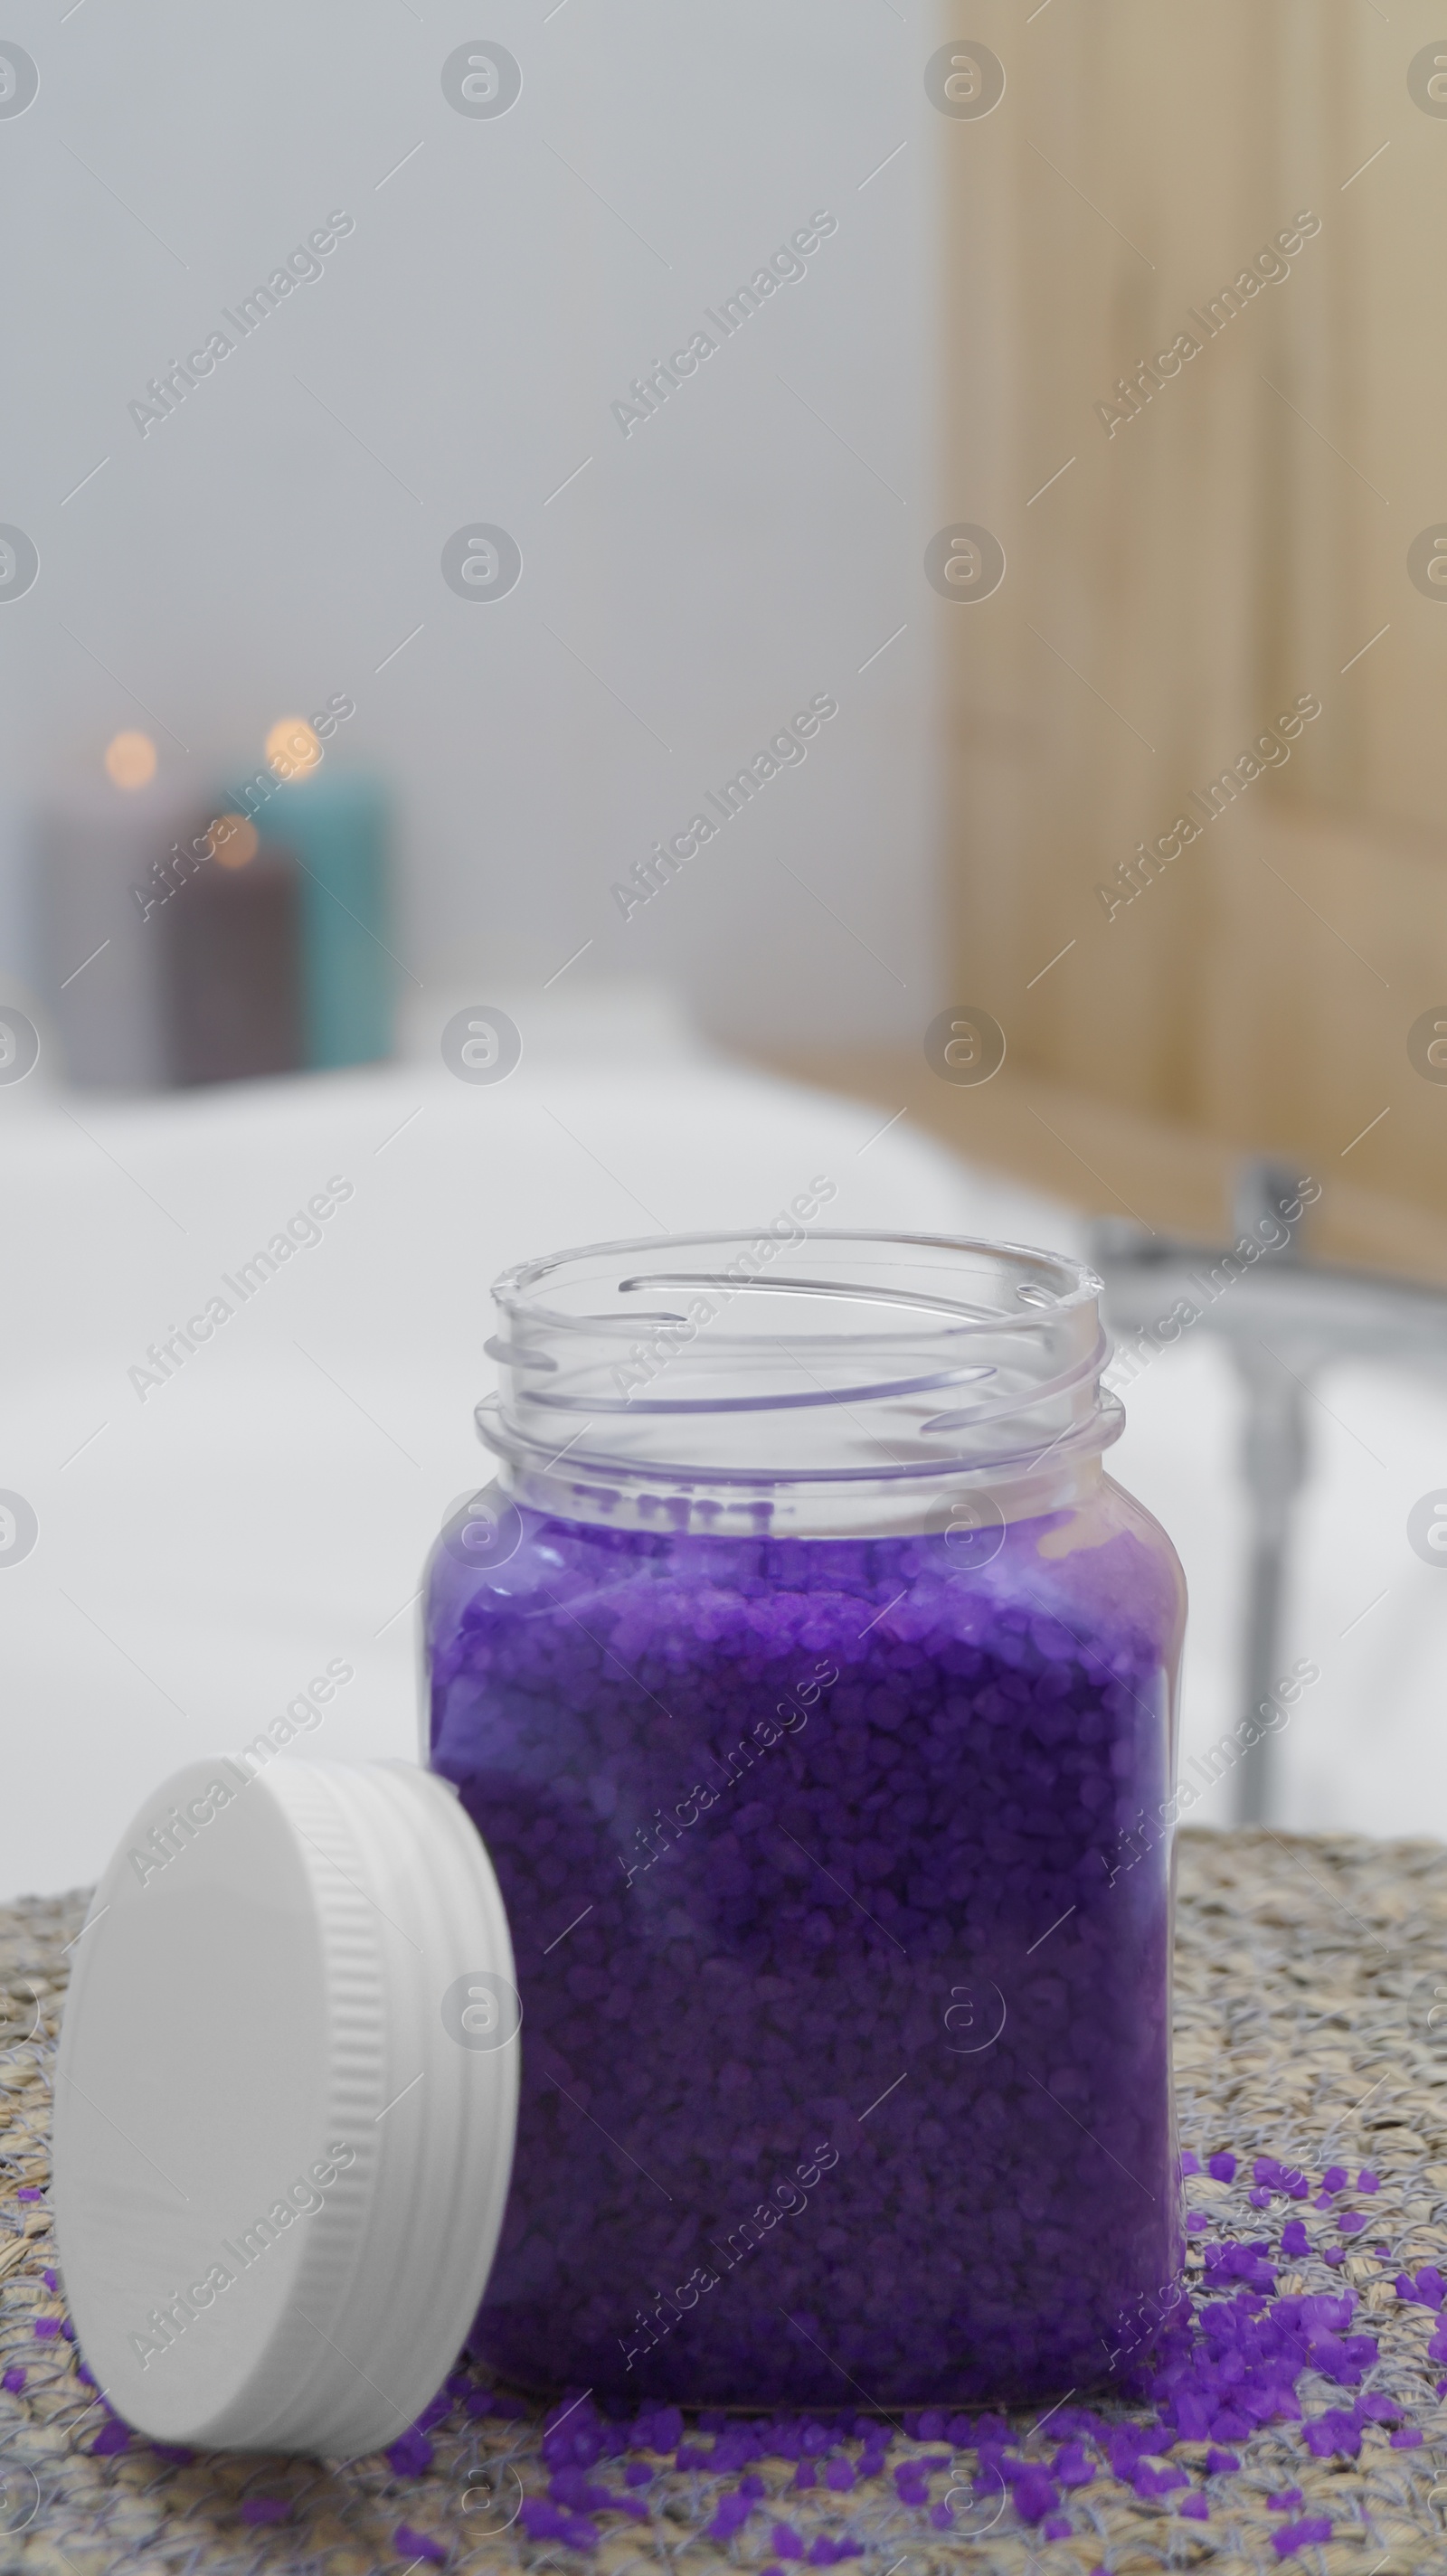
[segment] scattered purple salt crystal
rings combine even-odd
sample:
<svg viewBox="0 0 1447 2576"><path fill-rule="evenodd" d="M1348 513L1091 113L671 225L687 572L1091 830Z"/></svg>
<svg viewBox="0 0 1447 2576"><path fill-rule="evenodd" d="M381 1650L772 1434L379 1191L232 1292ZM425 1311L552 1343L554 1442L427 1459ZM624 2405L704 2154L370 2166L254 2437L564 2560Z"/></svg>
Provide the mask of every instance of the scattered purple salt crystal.
<svg viewBox="0 0 1447 2576"><path fill-rule="evenodd" d="M717 2436L711 2458L711 2466L717 2474L732 2474L744 2468L758 2456L756 2433L748 2424L729 2424Z"/></svg>
<svg viewBox="0 0 1447 2576"><path fill-rule="evenodd" d="M1416 2276L1416 2293L1421 2302L1434 2309L1440 2309L1447 2291L1447 2284L1440 2269L1433 2265L1426 2265L1420 2268Z"/></svg>
<svg viewBox="0 0 1447 2576"><path fill-rule="evenodd" d="M660 2454L674 2451L684 2436L684 2423L679 2408L670 2406L658 2409L639 2418L634 2437L637 2447L651 2449Z"/></svg>
<svg viewBox="0 0 1447 2576"><path fill-rule="evenodd" d="M1322 2189L1329 2193L1338 2193L1346 2187L1348 2180L1347 2168L1334 2164L1325 2169L1322 2178Z"/></svg>
<svg viewBox="0 0 1447 2576"><path fill-rule="evenodd" d="M1053 2465L1053 2473L1059 2484L1068 2489L1083 2487L1093 2481L1096 2475L1095 2465L1088 2460L1079 2442L1071 2442L1062 2446L1056 2455Z"/></svg>
<svg viewBox="0 0 1447 2576"><path fill-rule="evenodd" d="M495 2401L490 2391L479 2386L472 2386L464 2399L465 2410L472 2418L484 2418L494 2411Z"/></svg>
<svg viewBox="0 0 1447 2576"><path fill-rule="evenodd" d="M18 2393L25 2387L26 2373L24 2366L14 2365L6 2369L0 2380L0 2387L10 2393Z"/></svg>
<svg viewBox="0 0 1447 2576"><path fill-rule="evenodd" d="M792 2483L795 2489L813 2489L817 2484L817 2472L813 2464L807 2461L801 2461L797 2466Z"/></svg>
<svg viewBox="0 0 1447 2576"><path fill-rule="evenodd" d="M1012 2499L1017 2513L1026 2523L1037 2524L1056 2509L1060 2500L1050 2476L1038 2466L1030 2465L1012 2480Z"/></svg>
<svg viewBox="0 0 1447 2576"><path fill-rule="evenodd" d="M576 2549L593 2549L599 2545L601 2535L596 2526L587 2517L566 2512L546 2499L528 2496L524 2501L517 2517L530 2538L546 2540L559 2540Z"/></svg>
<svg viewBox="0 0 1447 2576"><path fill-rule="evenodd" d="M448 2554L446 2545L437 2537L401 2523L393 2534L393 2545L399 2555L414 2561L421 2559L433 2565L444 2565Z"/></svg>
<svg viewBox="0 0 1447 2576"><path fill-rule="evenodd" d="M1403 2426L1390 2433L1389 2440L1390 2447L1401 2449L1412 2449L1422 2446L1424 2439L1423 2431L1419 2427Z"/></svg>
<svg viewBox="0 0 1447 2576"><path fill-rule="evenodd" d="M1364 2194L1375 2195L1380 2189L1380 2179L1371 2169L1362 2168L1357 2177L1357 2189Z"/></svg>
<svg viewBox="0 0 1447 2576"><path fill-rule="evenodd" d="M1111 2432L1105 2445L1111 2470L1116 2477L1127 2480L1132 2476L1144 2449L1143 2428L1135 2426L1120 2426Z"/></svg>
<svg viewBox="0 0 1447 2576"><path fill-rule="evenodd" d="M257 2496L244 2499L239 2506L239 2519L249 2524L262 2525L282 2522L287 2519L291 2509L286 2499Z"/></svg>
<svg viewBox="0 0 1447 2576"><path fill-rule="evenodd" d="M1284 2527L1273 2534L1273 2546L1278 2555L1283 2558L1307 2546L1329 2540L1334 2526L1329 2516L1319 2515L1306 2518L1295 2524Z"/></svg>
<svg viewBox="0 0 1447 2576"><path fill-rule="evenodd" d="M850 2462L844 2456L829 2461L824 2472L824 2484L830 2489L837 2492L851 2492L856 2483L856 2473Z"/></svg>
<svg viewBox="0 0 1447 2576"><path fill-rule="evenodd" d="M394 2475L401 2477L421 2476L431 2464L434 2456L434 2448L430 2441L414 2428L409 2428L388 2448L386 2456Z"/></svg>
<svg viewBox="0 0 1447 2576"><path fill-rule="evenodd" d="M22 2186L17 2189L16 2196L17 2200L30 2203L39 2202L44 2195L40 2188L32 2186Z"/></svg>
<svg viewBox="0 0 1447 2576"><path fill-rule="evenodd" d="M1204 2466L1207 2475L1216 2475L1239 2470L1242 2463L1238 2454L1213 2445L1208 2448Z"/></svg>
<svg viewBox="0 0 1447 2576"><path fill-rule="evenodd" d="M612 2491L600 2482L590 2479L585 2469L573 2464L554 2471L549 2482L549 2500L574 2512L582 2512L610 2507L616 2500Z"/></svg>
<svg viewBox="0 0 1447 2576"><path fill-rule="evenodd" d="M1355 2410L1331 2409L1303 2425L1303 2439L1314 2456L1323 2457L1337 2454L1354 2457L1360 2453L1362 2437L1361 2421Z"/></svg>
<svg viewBox="0 0 1447 2576"><path fill-rule="evenodd" d="M1303 2501L1303 2491L1297 2486L1280 2491L1266 2494L1264 2500L1269 2509L1279 2511L1291 2510L1301 2505Z"/></svg>
<svg viewBox="0 0 1447 2576"><path fill-rule="evenodd" d="M60 2328L61 2336L73 2344L75 2340L75 2327L72 2319L67 2316L61 2320Z"/></svg>
<svg viewBox="0 0 1447 2576"><path fill-rule="evenodd" d="M1186 2471L1172 2464L1158 2470L1151 2467L1147 2461L1141 2459L1129 2481L1142 2499L1156 2498L1189 2483Z"/></svg>
<svg viewBox="0 0 1447 2576"><path fill-rule="evenodd" d="M798 2560L804 2557L804 2543L798 2534L786 2523L779 2522L774 2525L771 2536L771 2545L777 2557L782 2560Z"/></svg>
<svg viewBox="0 0 1447 2576"><path fill-rule="evenodd" d="M929 2508L929 2518L932 2525L941 2530L949 2528L953 2522L953 2507L945 2500L940 2500Z"/></svg>
<svg viewBox="0 0 1447 2576"><path fill-rule="evenodd" d="M1178 2509L1180 2516L1204 2522L1210 2518L1209 2506L1206 2497L1198 2492L1184 2499Z"/></svg>
<svg viewBox="0 0 1447 2576"><path fill-rule="evenodd" d="M642 2461L630 2461L624 2471L625 2484L630 2487L641 2487L652 2482L655 2472Z"/></svg>
<svg viewBox="0 0 1447 2576"><path fill-rule="evenodd" d="M603 2453L605 2442L604 2428L588 2408L575 2404L544 2434L540 2449L543 2462L550 2470L567 2466L592 2467Z"/></svg>
<svg viewBox="0 0 1447 2576"><path fill-rule="evenodd" d="M1199 2175L1202 2170L1199 2160L1193 2150L1183 2149L1180 2155L1180 2172L1183 2179Z"/></svg>
<svg viewBox="0 0 1447 2576"><path fill-rule="evenodd" d="M58 2337L61 2325L61 2319L51 2316L40 2316L33 2321L33 2332L37 2338L48 2340Z"/></svg>
<svg viewBox="0 0 1447 2576"><path fill-rule="evenodd" d="M1343 2235L1350 2236L1360 2233L1367 2224L1366 2216L1353 2210L1344 2210L1338 2214L1337 2223L1340 2231Z"/></svg>
<svg viewBox="0 0 1447 2576"><path fill-rule="evenodd" d="M703 2537L723 2541L732 2537L748 2519L753 2509L753 2500L737 2493L729 2493L720 2498L711 2521L705 2528Z"/></svg>
<svg viewBox="0 0 1447 2576"><path fill-rule="evenodd" d="M1291 2198L1300 2199L1309 2196L1310 2185L1304 2173L1298 2168L1286 2166L1278 2158L1263 2156L1256 2159L1253 2168L1253 2178L1256 2183Z"/></svg>
<svg viewBox="0 0 1447 2576"><path fill-rule="evenodd" d="M1357 2414L1365 2421L1393 2423L1400 2420L1403 2411L1398 2403L1383 2393L1377 2392L1368 2394L1357 2401Z"/></svg>
<svg viewBox="0 0 1447 2576"><path fill-rule="evenodd" d="M1193 2212L1186 2217L1186 2228L1188 2233L1198 2233L1208 2228L1210 2221L1205 2213Z"/></svg>
<svg viewBox="0 0 1447 2576"><path fill-rule="evenodd" d="M48 2268L42 2272L42 2278L48 2290L54 2293L58 2286L58 2277L54 2269Z"/></svg>
<svg viewBox="0 0 1447 2576"><path fill-rule="evenodd" d="M1061 2513L1048 2516L1041 2525L1041 2537L1048 2541L1071 2538L1072 2526L1068 2516Z"/></svg>
<svg viewBox="0 0 1447 2576"><path fill-rule="evenodd" d="M1259 2209L1269 2207L1272 2197L1271 2191L1262 2186L1255 2186L1248 2192L1248 2199L1251 2205Z"/></svg>
<svg viewBox="0 0 1447 2576"><path fill-rule="evenodd" d="M103 2427L89 2447L91 2454L97 2456L107 2456L128 2450L130 2442L130 2429L117 2418L112 2418Z"/></svg>
<svg viewBox="0 0 1447 2576"><path fill-rule="evenodd" d="M1234 2180L1238 2168L1236 2156L1230 2150L1221 2150L1208 2157L1207 2172L1212 2178L1227 2184Z"/></svg>
<svg viewBox="0 0 1447 2576"><path fill-rule="evenodd" d="M1298 2259L1307 2255L1310 2249L1308 2237L1304 2222L1298 2218L1289 2218L1282 2228L1281 2244L1283 2253L1289 2257Z"/></svg>

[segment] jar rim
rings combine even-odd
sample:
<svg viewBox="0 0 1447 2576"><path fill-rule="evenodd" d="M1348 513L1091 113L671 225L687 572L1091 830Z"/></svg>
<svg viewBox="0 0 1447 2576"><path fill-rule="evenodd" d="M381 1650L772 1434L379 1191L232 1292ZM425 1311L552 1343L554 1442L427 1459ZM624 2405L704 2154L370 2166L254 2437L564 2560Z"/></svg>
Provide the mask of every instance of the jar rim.
<svg viewBox="0 0 1447 2576"><path fill-rule="evenodd" d="M725 1229L605 1240L567 1248L512 1265L497 1275L490 1294L506 1313L525 1305L529 1321L562 1332L597 1332L603 1319L533 1302L527 1294L537 1283L575 1264L627 1255L703 1246L736 1246L740 1251L776 1239L781 1249L825 1243L922 1250L1013 1259L1031 1271L1052 1271L1067 1285L1052 1293L1036 1278L1026 1280L1057 1314L1093 1303L1103 1292L1103 1281L1088 1263L1034 1246L976 1236L800 1226L777 1238L753 1229ZM1038 1329L1042 1308L1032 1297L1024 1299L1024 1312L974 1312L955 1301L927 1301L927 1311L955 1316L963 1329L984 1332ZM728 1283L732 1286L766 1286L776 1291L786 1283L772 1280ZM903 1291L879 1302L925 1305ZM636 1331L633 1318L615 1319L623 1331Z"/></svg>

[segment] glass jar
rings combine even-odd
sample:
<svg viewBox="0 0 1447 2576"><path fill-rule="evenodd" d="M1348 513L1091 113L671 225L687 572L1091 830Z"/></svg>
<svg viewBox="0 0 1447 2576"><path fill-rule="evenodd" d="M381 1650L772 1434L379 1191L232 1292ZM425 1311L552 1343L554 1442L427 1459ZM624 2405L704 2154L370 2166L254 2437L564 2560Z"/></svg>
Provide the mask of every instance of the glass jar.
<svg viewBox="0 0 1447 2576"><path fill-rule="evenodd" d="M558 1254L499 1280L498 1395L477 1410L500 1477L449 1524L429 1566L430 1757L484 1836L506 1907L523 2010L518 2141L499 2247L471 2341L480 2357L523 2387L740 2407L1029 2400L1121 2380L1179 2276L1182 2244L1171 2086L1172 1799L1184 1577L1165 1533L1101 1468L1124 1417L1103 1389L1097 1279L1070 1259L981 1241L808 1232L789 1215L765 1235L649 1239Z"/></svg>

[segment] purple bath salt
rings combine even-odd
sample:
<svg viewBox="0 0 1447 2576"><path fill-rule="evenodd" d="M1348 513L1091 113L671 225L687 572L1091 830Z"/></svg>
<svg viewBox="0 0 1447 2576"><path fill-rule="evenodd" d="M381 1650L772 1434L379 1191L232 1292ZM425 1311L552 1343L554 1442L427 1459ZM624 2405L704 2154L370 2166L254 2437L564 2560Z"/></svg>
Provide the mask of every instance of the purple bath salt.
<svg viewBox="0 0 1447 2576"><path fill-rule="evenodd" d="M433 2446L415 2426L402 2435L388 2450L386 2456L395 2475L408 2477L421 2476L430 2465L434 2455Z"/></svg>
<svg viewBox="0 0 1447 2576"><path fill-rule="evenodd" d="M1313 2544L1325 2542L1331 2538L1333 2526L1330 2517L1323 2515L1308 2516L1294 2524L1282 2527L1273 2536L1273 2546L1278 2556L1285 2557Z"/></svg>
<svg viewBox="0 0 1447 2576"><path fill-rule="evenodd" d="M402 2524L397 2527L393 2537L393 2544L399 2556L415 2561L420 2560L439 2567L447 2562L448 2547L436 2536Z"/></svg>
<svg viewBox="0 0 1447 2576"><path fill-rule="evenodd" d="M507 1908L523 2010L519 2131L503 2233L470 2348L503 2377L531 2389L591 2388L607 2401L835 2408L853 2380L880 2406L954 2405L1125 2383L1178 2296L1182 2244L1169 2060L1170 1677L1180 1633L1179 1572L1156 1526L1113 1487L1097 1527L1067 1510L1008 1525L978 1563L936 1533L869 1539L718 1536L597 1524L520 1509L521 1543L492 1569L436 1551L430 1581L431 1755L484 1836Z"/></svg>

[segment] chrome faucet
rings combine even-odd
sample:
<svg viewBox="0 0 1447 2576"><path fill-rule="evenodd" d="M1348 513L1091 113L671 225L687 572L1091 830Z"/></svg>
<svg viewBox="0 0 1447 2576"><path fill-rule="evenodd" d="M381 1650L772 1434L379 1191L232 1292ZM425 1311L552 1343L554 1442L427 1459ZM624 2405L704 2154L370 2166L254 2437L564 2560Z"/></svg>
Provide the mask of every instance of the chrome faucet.
<svg viewBox="0 0 1447 2576"><path fill-rule="evenodd" d="M1297 1228L1320 1191L1276 1158L1254 1158L1241 1165L1234 1196L1235 1244L1226 1249L1182 1242L1120 1220L1099 1219L1090 1231L1090 1256L1104 1283L1106 1323L1118 1338L1117 1362L1129 1366L1129 1350L1163 1354L1189 1331L1201 1328L1224 1336L1244 1387L1247 1408L1240 1462L1249 1510L1248 1586L1240 1652L1242 1711L1250 1715L1272 1696L1280 1666L1282 1610L1295 1502L1311 1468L1307 1410L1314 1378L1333 1360L1363 1356L1447 1370L1447 1293L1419 1283L1313 1260L1301 1248ZM1269 1821L1273 1807L1272 1732L1258 1733L1235 1770L1237 1823Z"/></svg>

